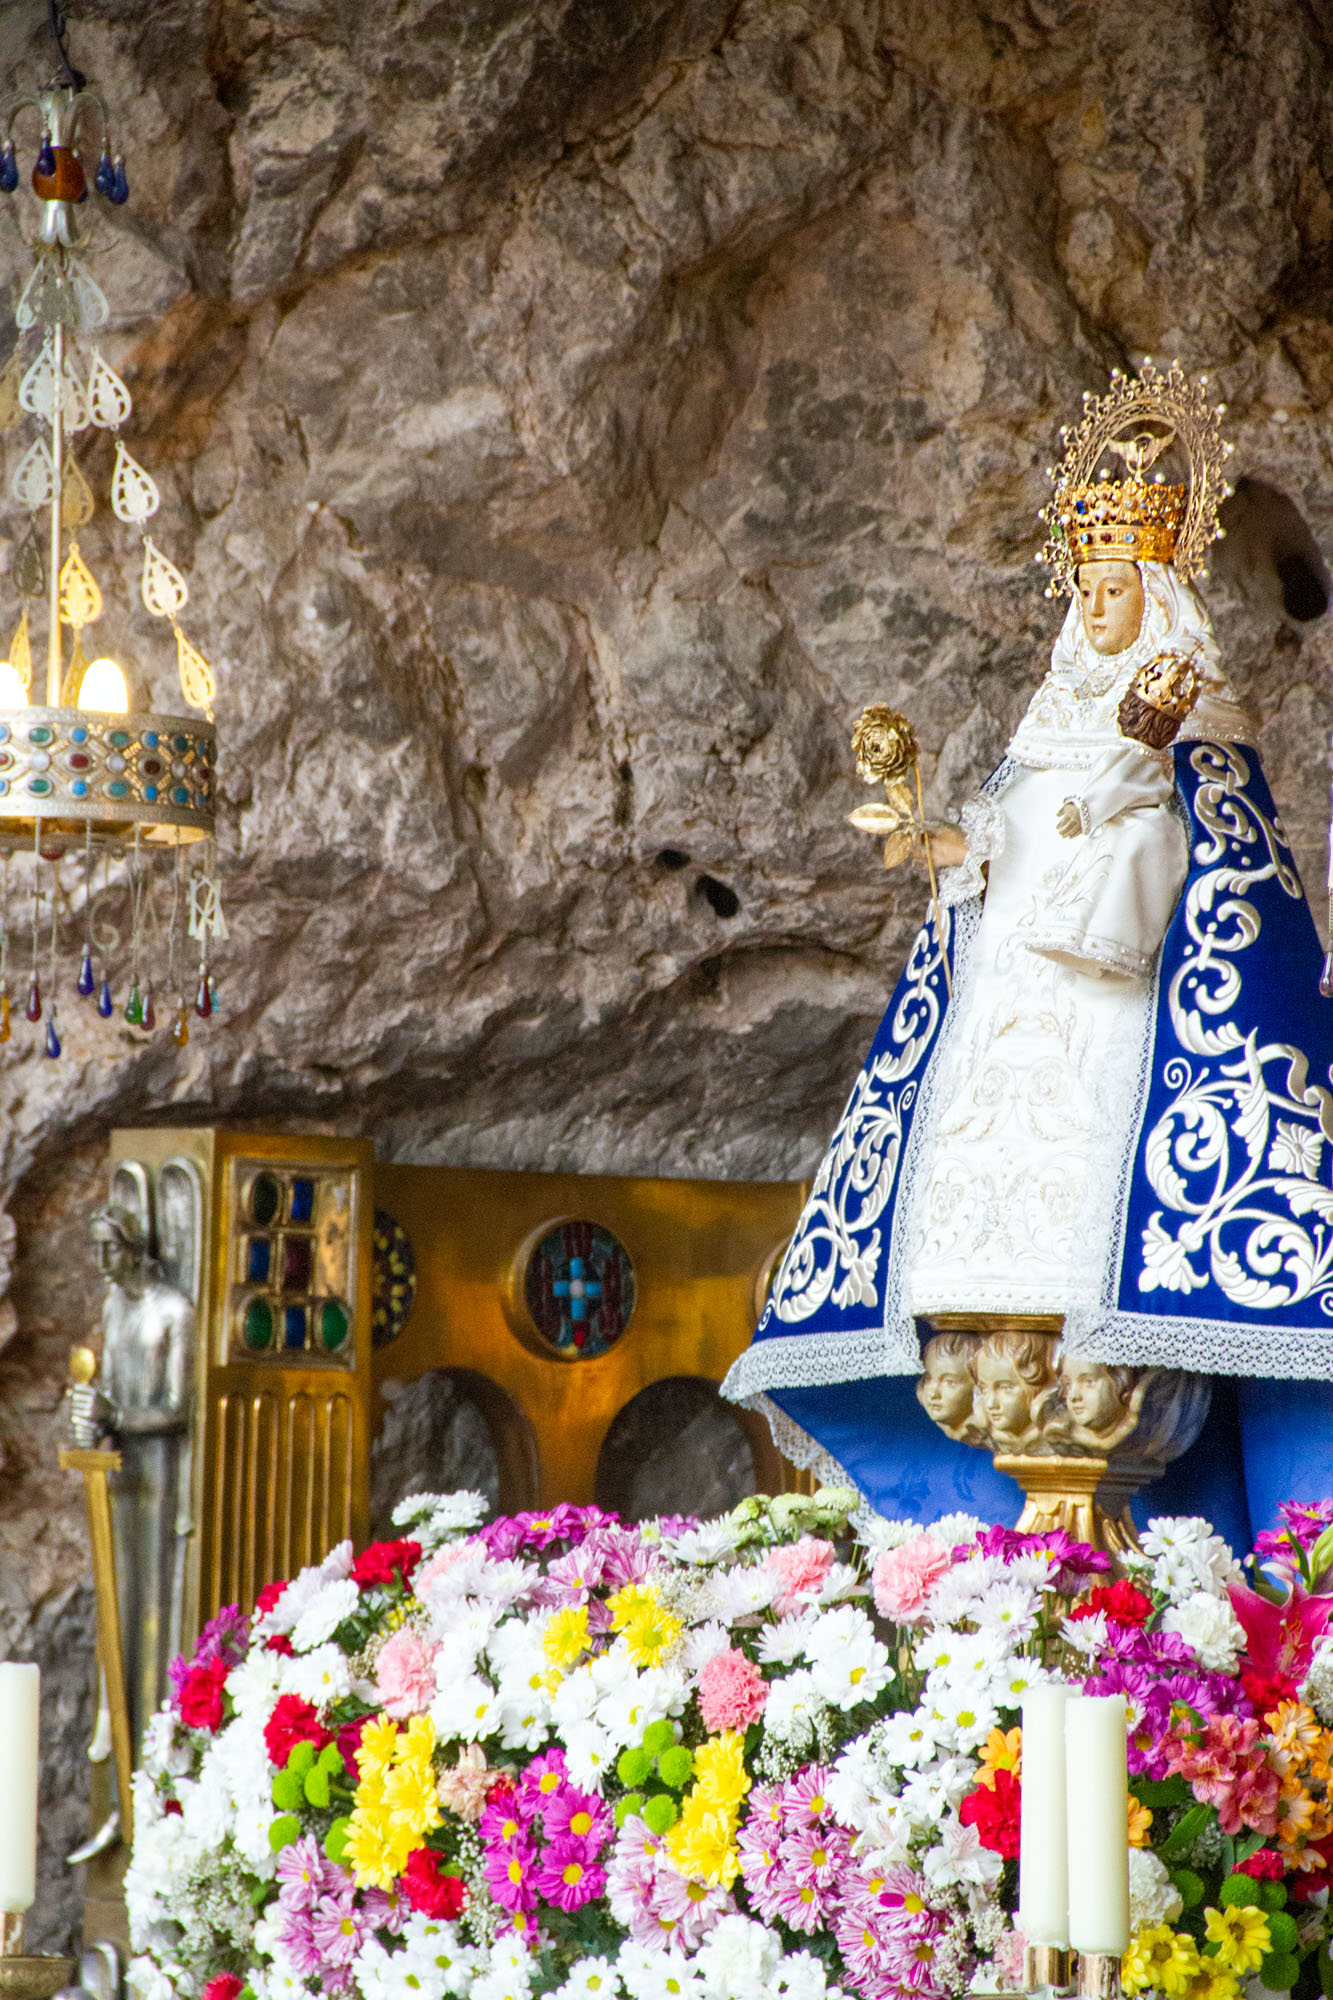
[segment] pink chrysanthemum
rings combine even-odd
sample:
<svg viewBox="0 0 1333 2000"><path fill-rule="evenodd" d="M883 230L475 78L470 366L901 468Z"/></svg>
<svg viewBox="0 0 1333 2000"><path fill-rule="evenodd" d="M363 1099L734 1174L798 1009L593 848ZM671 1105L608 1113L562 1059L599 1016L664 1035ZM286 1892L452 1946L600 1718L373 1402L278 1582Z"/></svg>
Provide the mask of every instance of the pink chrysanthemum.
<svg viewBox="0 0 1333 2000"><path fill-rule="evenodd" d="M837 1555L832 1544L823 1539L805 1536L796 1543L772 1548L764 1558L764 1568L777 1579L772 1607L779 1616L784 1616L816 1602Z"/></svg>
<svg viewBox="0 0 1333 2000"><path fill-rule="evenodd" d="M408 1627L403 1627L391 1634L380 1650L375 1662L376 1690L385 1712L396 1719L404 1719L427 1710L436 1693L434 1666L439 1646L423 1639Z"/></svg>
<svg viewBox="0 0 1333 2000"><path fill-rule="evenodd" d="M740 1649L732 1648L713 1657L701 1669L698 1681L698 1698L705 1727L711 1732L733 1729L744 1730L761 1715L768 1697L768 1688L763 1676Z"/></svg>
<svg viewBox="0 0 1333 2000"><path fill-rule="evenodd" d="M321 1898L311 1916L312 1939L324 1962L324 1967L347 1968L359 1950L367 1929L365 1915L356 1907L353 1895L345 1892L341 1895Z"/></svg>
<svg viewBox="0 0 1333 2000"><path fill-rule="evenodd" d="M586 1842L569 1836L553 1841L535 1878L536 1891L543 1901L554 1904L569 1914L602 1895L607 1885L606 1871L597 1863Z"/></svg>

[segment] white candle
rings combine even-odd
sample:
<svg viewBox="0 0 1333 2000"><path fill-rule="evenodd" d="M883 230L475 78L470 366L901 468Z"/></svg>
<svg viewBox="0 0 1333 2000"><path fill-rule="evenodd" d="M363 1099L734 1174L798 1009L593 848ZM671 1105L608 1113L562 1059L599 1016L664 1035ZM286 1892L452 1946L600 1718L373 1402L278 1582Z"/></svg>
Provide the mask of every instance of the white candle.
<svg viewBox="0 0 1333 2000"><path fill-rule="evenodd" d="M1069 1917L1069 1942L1076 1951L1120 1956L1127 1949L1130 1937L1129 1916L1126 1742L1127 1718L1124 1696L1070 1696L1066 1706L1066 1751Z"/></svg>
<svg viewBox="0 0 1333 2000"><path fill-rule="evenodd" d="M1030 1943L1066 1948L1069 1944L1065 1710L1070 1691L1064 1684L1050 1684L1031 1688L1022 1700L1021 1833L1019 1893L1019 1928Z"/></svg>
<svg viewBox="0 0 1333 2000"><path fill-rule="evenodd" d="M38 1784L40 1672L35 1664L0 1662L0 1801L0 1912L13 1913L26 1911L35 1901Z"/></svg>

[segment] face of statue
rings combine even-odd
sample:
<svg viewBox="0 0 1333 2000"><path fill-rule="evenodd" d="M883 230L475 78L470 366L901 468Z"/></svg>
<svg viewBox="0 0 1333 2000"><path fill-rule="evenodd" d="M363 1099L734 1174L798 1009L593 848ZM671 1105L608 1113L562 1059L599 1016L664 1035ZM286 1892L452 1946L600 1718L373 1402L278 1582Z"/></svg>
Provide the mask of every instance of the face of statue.
<svg viewBox="0 0 1333 2000"><path fill-rule="evenodd" d="M1066 1407L1077 1423L1090 1431L1111 1429L1123 1414L1124 1407L1120 1391L1105 1365L1065 1358L1061 1364L1061 1378Z"/></svg>
<svg viewBox="0 0 1333 2000"><path fill-rule="evenodd" d="M1024 1429L1030 1420L1031 1406L1031 1390L1009 1360L983 1349L977 1361L977 1378L981 1402L988 1421L993 1428L1012 1432Z"/></svg>
<svg viewBox="0 0 1333 2000"><path fill-rule="evenodd" d="M1143 586L1137 564L1118 560L1084 564L1078 571L1078 582L1084 631L1092 647L1102 655L1111 655L1125 651L1138 637L1144 610Z"/></svg>
<svg viewBox="0 0 1333 2000"><path fill-rule="evenodd" d="M94 1252L101 1275L107 1281L122 1284L133 1277L138 1267L135 1254L114 1231L97 1229L93 1237Z"/></svg>
<svg viewBox="0 0 1333 2000"><path fill-rule="evenodd" d="M924 1358L925 1372L917 1390L922 1405L933 1421L942 1426L958 1426L966 1422L972 1413L974 1390L972 1374L965 1361L957 1356L933 1355L928 1346Z"/></svg>

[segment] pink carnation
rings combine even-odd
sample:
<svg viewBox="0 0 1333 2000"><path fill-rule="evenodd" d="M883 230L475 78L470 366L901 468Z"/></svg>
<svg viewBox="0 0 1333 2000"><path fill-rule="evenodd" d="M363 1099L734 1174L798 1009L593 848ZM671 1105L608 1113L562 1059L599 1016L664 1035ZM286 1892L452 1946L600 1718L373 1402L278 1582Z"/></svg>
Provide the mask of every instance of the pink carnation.
<svg viewBox="0 0 1333 2000"><path fill-rule="evenodd" d="M733 1648L714 1656L701 1669L698 1681L699 1703L705 1726L711 1732L729 1729L743 1730L761 1715L767 1699L767 1684L753 1663L738 1649Z"/></svg>
<svg viewBox="0 0 1333 2000"><path fill-rule="evenodd" d="M884 1552L876 1561L873 1572L873 1589L876 1606L882 1615L897 1622L914 1623L923 1618L932 1586L952 1565L952 1556L928 1535L921 1535L895 1549Z"/></svg>
<svg viewBox="0 0 1333 2000"><path fill-rule="evenodd" d="M409 1628L404 1627L393 1633L380 1650L376 1660L376 1691L385 1711L390 1716L401 1720L424 1711L436 1694L434 1663L439 1647L423 1640Z"/></svg>
<svg viewBox="0 0 1333 2000"><path fill-rule="evenodd" d="M764 1560L764 1568L777 1579L772 1606L779 1616L784 1616L816 1601L837 1555L832 1544L825 1540L806 1536L793 1545L783 1545L770 1550Z"/></svg>
<svg viewBox="0 0 1333 2000"><path fill-rule="evenodd" d="M442 1546L415 1572L412 1581L413 1594L422 1602L426 1600L431 1584L469 1552L469 1543L460 1541Z"/></svg>

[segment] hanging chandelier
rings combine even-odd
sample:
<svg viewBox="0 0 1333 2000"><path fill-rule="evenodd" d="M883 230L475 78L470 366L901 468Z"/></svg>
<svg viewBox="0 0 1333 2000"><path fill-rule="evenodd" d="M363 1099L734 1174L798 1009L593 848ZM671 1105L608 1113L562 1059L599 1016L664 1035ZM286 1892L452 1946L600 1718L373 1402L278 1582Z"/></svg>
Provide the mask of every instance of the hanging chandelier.
<svg viewBox="0 0 1333 2000"><path fill-rule="evenodd" d="M109 303L84 263L101 203L123 205L130 189L103 100L69 64L55 7L50 22L62 63L52 86L12 100L0 113L0 195L16 196L20 185L19 136L30 124L38 144L30 176L36 211L20 196L20 228L34 259L15 306L16 342L0 374L0 431L14 436L7 492L29 519L16 535L8 580L15 623L0 673L0 1044L11 1040L21 1016L34 1026L33 1045L57 1059L67 1027L57 1013L62 981L104 1020L118 1011L138 1038L169 1022L177 1045L189 1041L191 1017L207 1019L217 1007L211 948L224 935L214 844L214 675L179 623L188 598L187 580L147 533L160 491L120 436L132 410L130 391L95 343ZM94 641L104 597L77 537L99 506L86 464L110 458L104 489L115 519L143 542L139 594L147 611L171 630L187 717L151 712L140 706L138 676ZM103 915L110 903L130 914L117 928ZM0 634L10 629L0 596Z"/></svg>

